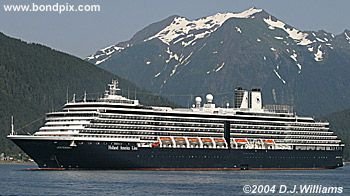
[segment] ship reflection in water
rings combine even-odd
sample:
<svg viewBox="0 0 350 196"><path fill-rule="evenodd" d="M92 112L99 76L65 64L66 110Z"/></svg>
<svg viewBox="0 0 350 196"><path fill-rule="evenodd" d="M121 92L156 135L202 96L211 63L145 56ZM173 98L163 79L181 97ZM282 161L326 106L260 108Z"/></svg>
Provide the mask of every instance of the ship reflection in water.
<svg viewBox="0 0 350 196"><path fill-rule="evenodd" d="M0 179L1 195L98 195L203 195L207 196L218 195L248 195L242 191L245 185L254 186L275 186L275 193L263 194L266 195L283 195L278 192L283 192L285 187L290 191L297 185L296 191L300 191L300 186L308 185L317 187L339 187L343 188L343 193L334 195L349 195L350 191L350 167L346 166L332 170L280 171L281 170L267 171L161 171L100 171L83 170L73 171L23 171L23 169L31 168L36 166L20 165L8 165L0 164ZM300 195L332 195L334 194L312 194L310 189L309 194L297 194Z"/></svg>

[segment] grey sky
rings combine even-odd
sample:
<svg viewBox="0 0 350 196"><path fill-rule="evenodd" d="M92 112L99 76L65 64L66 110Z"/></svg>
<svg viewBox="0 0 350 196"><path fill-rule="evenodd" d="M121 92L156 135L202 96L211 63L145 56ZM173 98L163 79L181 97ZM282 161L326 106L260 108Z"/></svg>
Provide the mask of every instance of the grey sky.
<svg viewBox="0 0 350 196"><path fill-rule="evenodd" d="M123 41L127 40L144 27L152 23L163 19L171 15L180 15L190 19L194 19L214 14L218 12L239 12L254 6L254 7L261 8L290 25L302 30L320 30L322 29L335 34L339 34L346 29L350 29L350 0L344 0L235 0L122 0L9 0L1 0L0 21L0 31L10 36L18 38L30 42L40 43L61 51L83 58L101 48ZM76 5L81 4L101 4L101 12L96 13L64 13L60 14L56 13L10 13L4 11L3 5L19 3L24 4L30 4L34 2L38 4L69 3Z"/></svg>

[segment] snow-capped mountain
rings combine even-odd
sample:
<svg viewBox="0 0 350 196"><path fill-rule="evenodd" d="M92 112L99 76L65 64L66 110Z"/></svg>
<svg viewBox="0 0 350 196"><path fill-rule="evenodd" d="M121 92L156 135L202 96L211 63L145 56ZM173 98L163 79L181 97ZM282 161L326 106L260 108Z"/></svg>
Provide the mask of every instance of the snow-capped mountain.
<svg viewBox="0 0 350 196"><path fill-rule="evenodd" d="M323 31L303 31L291 26L269 14L262 9L252 8L239 13L218 13L214 15L192 20L179 16L172 16L162 21L150 25L134 35L129 41L119 43L103 49L90 56L86 60L132 81L141 87L160 94L182 105L189 105L193 103L193 97L199 95L203 96L208 92L213 93L217 104L224 106L228 103L232 103L233 88L240 86L246 88L262 88L266 103L282 103L294 105L299 112L319 114L325 112L331 112L345 106L350 106L350 90L346 89L350 81L350 32L347 30L337 36Z"/></svg>

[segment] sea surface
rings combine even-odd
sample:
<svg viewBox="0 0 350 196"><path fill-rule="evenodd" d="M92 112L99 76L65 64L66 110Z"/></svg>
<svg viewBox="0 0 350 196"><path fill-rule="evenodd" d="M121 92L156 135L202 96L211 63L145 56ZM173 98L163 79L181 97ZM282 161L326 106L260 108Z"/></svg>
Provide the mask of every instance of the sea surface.
<svg viewBox="0 0 350 196"><path fill-rule="evenodd" d="M149 196L158 195L208 195L212 196L223 195L335 195L350 195L350 165L340 168L332 170L261 171L116 171L112 170L94 171L34 171L26 169L37 167L34 165L4 164L0 164L0 195L90 195L145 195ZM301 193L302 188L309 187L308 192ZM322 190L327 191L335 191L338 193L322 193ZM296 193L292 194L295 185ZM251 193L254 188L256 193ZM250 192L249 194L243 191Z"/></svg>

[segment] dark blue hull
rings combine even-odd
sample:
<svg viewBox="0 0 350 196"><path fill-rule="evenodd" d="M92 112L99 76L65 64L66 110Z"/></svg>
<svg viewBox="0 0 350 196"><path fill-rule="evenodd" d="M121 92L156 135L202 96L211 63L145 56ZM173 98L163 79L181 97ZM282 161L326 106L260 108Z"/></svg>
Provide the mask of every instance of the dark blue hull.
<svg viewBox="0 0 350 196"><path fill-rule="evenodd" d="M163 170L220 170L251 169L314 169L335 168L343 166L341 150L262 150L240 149L201 149L179 148L137 148L135 144L129 143L117 144L109 142L76 142L72 145L71 141L53 141L41 140L13 139L13 141L37 163L40 168L91 169L147 169L154 170L158 169Z"/></svg>

